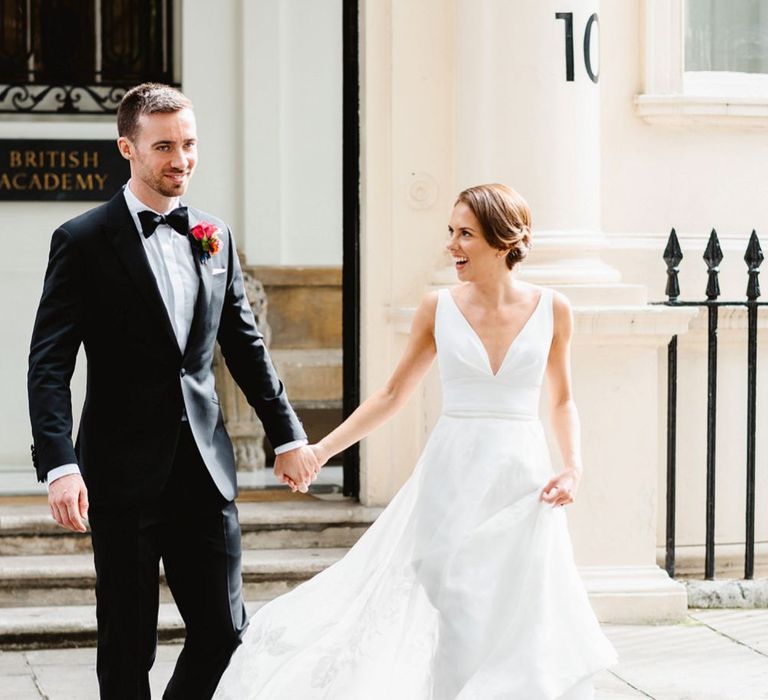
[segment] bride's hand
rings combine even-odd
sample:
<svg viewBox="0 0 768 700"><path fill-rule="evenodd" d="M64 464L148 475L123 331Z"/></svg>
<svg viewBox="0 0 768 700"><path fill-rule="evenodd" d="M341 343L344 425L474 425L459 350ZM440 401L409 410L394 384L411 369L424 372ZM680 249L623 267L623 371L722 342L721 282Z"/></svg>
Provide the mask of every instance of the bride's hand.
<svg viewBox="0 0 768 700"><path fill-rule="evenodd" d="M579 483L581 476L581 471L574 469L566 469L553 477L542 490L540 499L555 506L559 505L563 506L574 502Z"/></svg>
<svg viewBox="0 0 768 700"><path fill-rule="evenodd" d="M314 454L318 464L320 467L324 466L327 462L331 455L324 448L320 443L308 445Z"/></svg>

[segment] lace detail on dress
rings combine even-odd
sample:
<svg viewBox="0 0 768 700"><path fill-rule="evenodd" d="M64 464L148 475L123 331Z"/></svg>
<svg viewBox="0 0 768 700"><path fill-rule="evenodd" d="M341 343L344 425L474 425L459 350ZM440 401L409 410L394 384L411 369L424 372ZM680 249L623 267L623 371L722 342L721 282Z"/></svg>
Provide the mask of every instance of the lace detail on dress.
<svg viewBox="0 0 768 700"><path fill-rule="evenodd" d="M389 686L392 697L403 690L419 688L417 697L428 698L436 622L436 614L426 600L409 564L384 569L371 579L347 612L338 619L323 622L322 629L312 620L312 640L305 633L306 629L297 618L292 625L271 626L267 607L255 617L226 674L226 683L220 687L215 697L221 700L243 700L247 698L277 698L294 683L306 684L313 692L295 697L330 698L360 698L365 689L373 685L379 689ZM293 668L295 673L286 685L281 669ZM303 593L300 588L279 601L289 603L291 597ZM291 614L288 606L275 617L286 618ZM397 665L401 672L395 678L389 670ZM371 667L378 669L378 678L371 674ZM263 689L250 696L250 691L258 687Z"/></svg>

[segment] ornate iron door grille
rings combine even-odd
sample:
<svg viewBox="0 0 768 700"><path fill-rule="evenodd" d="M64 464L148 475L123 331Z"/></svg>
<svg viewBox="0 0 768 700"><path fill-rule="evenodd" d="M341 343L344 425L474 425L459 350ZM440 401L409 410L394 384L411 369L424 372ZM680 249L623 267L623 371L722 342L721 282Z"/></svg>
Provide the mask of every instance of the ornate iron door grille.
<svg viewBox="0 0 768 700"><path fill-rule="evenodd" d="M108 114L115 112L123 95L134 85L148 80L179 86L174 59L176 44L174 0L0 0L0 113Z"/></svg>

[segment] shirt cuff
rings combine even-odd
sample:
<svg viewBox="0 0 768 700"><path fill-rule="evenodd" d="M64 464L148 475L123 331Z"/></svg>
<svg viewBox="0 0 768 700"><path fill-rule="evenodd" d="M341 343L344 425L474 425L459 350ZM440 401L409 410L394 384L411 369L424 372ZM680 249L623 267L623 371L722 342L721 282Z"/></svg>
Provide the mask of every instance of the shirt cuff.
<svg viewBox="0 0 768 700"><path fill-rule="evenodd" d="M274 453L278 455L306 445L308 444L308 440L304 439L295 440L276 447L274 449Z"/></svg>
<svg viewBox="0 0 768 700"><path fill-rule="evenodd" d="M74 463L70 463L51 469L48 473L46 479L48 488L52 482L61 477L72 474L81 474L78 465Z"/></svg>

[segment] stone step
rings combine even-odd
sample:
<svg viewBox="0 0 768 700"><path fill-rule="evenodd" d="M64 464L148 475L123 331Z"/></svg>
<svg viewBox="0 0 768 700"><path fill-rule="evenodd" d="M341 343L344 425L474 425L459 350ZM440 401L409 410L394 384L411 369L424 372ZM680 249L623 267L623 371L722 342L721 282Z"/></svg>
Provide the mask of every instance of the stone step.
<svg viewBox="0 0 768 700"><path fill-rule="evenodd" d="M715 579L738 579L744 577L744 563L745 545L741 543L716 543L714 550L715 562ZM683 580L700 580L704 579L705 563L705 545L678 545L675 550L675 578ZM754 579L768 579L768 542L756 541L754 551ZM665 547L657 547L657 563L659 567L665 568L666 551Z"/></svg>
<svg viewBox="0 0 768 700"><path fill-rule="evenodd" d="M0 608L0 650L12 650L42 648L56 648L89 645L96 645L96 611L94 605L63 606ZM160 603L158 614L158 637L161 642L180 641L184 638L184 623L174 603ZM246 600L247 615L251 616L267 601L263 600Z"/></svg>
<svg viewBox="0 0 768 700"><path fill-rule="evenodd" d="M0 557L0 607L88 605L95 603L95 573L92 557L86 553L64 555L14 556ZM247 599L269 599L285 592L323 570L341 558L348 549L345 548L244 550L242 560L244 595ZM161 566L161 601L170 602L172 598L165 582Z"/></svg>
<svg viewBox="0 0 768 700"><path fill-rule="evenodd" d="M335 548L347 548L354 544L382 510L378 508L368 508L346 500L336 501L321 501L314 498L288 501L238 502L244 549ZM0 514L0 556L18 556L84 554L91 552L90 535L69 532L58 526L51 517L47 505L11 505L2 507Z"/></svg>
<svg viewBox="0 0 768 700"><path fill-rule="evenodd" d="M270 353L279 375L284 383L291 402L298 408L338 408L341 404L343 387L342 370L342 350L337 348L318 348L294 349L272 348Z"/></svg>

